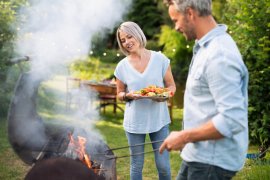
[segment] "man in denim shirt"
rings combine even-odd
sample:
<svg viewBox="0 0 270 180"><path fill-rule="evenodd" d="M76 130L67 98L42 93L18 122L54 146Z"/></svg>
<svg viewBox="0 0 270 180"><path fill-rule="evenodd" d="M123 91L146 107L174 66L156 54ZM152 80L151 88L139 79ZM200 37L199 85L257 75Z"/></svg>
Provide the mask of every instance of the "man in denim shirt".
<svg viewBox="0 0 270 180"><path fill-rule="evenodd" d="M184 113L183 126L184 130L172 132L165 140L160 149L161 154L164 149L171 150L180 150L183 161L177 179L190 179L194 180L199 179L213 179L217 180L222 179L230 179L243 167L248 147L248 122L247 118L248 96L247 92L248 80L248 72L237 47L230 35L226 33L227 27L216 23L211 12L211 0L167 0L169 7L169 14L175 25L175 29L183 34L187 40L195 40L195 44L193 50L193 57L191 61L186 86L184 101Z"/></svg>

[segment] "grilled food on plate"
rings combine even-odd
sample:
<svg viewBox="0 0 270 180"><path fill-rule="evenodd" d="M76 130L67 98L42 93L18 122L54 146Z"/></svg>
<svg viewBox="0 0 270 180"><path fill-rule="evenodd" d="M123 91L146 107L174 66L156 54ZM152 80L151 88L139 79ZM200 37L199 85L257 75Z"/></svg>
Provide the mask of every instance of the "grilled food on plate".
<svg viewBox="0 0 270 180"><path fill-rule="evenodd" d="M156 98L168 98L173 95L172 94L171 91L170 92L168 88L159 87L155 85L152 85L148 86L140 90L132 92L134 93L132 94L135 94L141 97L146 97L147 99L147 97L151 99Z"/></svg>

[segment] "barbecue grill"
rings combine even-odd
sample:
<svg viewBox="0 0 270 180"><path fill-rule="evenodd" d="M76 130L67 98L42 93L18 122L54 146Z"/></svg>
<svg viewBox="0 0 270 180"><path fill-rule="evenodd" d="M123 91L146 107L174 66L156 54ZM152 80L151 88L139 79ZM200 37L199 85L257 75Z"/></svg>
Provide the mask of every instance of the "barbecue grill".
<svg viewBox="0 0 270 180"><path fill-rule="evenodd" d="M9 141L14 150L23 162L34 167L39 162L50 159L59 158L63 158L75 159L72 153L68 152L70 141L70 135L77 136L83 136L87 138L86 151L90 156L93 162L94 161L102 167L98 174L106 179L112 180L116 179L116 159L109 159L104 155L104 152L113 157L114 155L110 149L102 140L97 137L93 136L82 129L78 130L73 127L45 123L42 118L38 115L36 103L38 91L40 85L43 79L35 78L33 71L21 74L16 84L13 97L10 104L8 116L8 135Z"/></svg>

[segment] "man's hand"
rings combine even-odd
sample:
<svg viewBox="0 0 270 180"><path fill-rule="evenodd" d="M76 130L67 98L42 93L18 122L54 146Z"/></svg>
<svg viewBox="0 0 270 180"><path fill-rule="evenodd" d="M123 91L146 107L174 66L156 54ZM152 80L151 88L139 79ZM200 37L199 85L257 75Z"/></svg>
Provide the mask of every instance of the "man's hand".
<svg viewBox="0 0 270 180"><path fill-rule="evenodd" d="M159 152L162 153L166 148L168 151L175 150L182 150L184 147L188 142L188 131L172 131L169 136L165 139L161 146L160 145Z"/></svg>
<svg viewBox="0 0 270 180"><path fill-rule="evenodd" d="M195 142L207 140L218 140L224 138L224 137L215 127L212 121L210 119L209 121L199 127L187 130L179 131L175 131L171 132L169 136L165 139L161 146L160 145L159 152L162 153L166 148L168 151L175 150L182 150L187 143L191 142Z"/></svg>

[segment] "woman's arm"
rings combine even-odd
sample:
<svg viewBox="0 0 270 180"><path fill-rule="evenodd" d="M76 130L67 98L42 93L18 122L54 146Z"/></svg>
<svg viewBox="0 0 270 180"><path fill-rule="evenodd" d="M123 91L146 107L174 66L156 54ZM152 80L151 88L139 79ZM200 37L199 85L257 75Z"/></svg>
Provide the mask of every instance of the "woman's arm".
<svg viewBox="0 0 270 180"><path fill-rule="evenodd" d="M164 79L165 87L169 89L170 90L172 94L171 93L172 97L175 93L176 89L176 87L172 73L170 65L169 66L166 72Z"/></svg>
<svg viewBox="0 0 270 180"><path fill-rule="evenodd" d="M129 101L138 99L140 97L138 97L131 92L127 92L126 89L126 85L120 80L116 78L117 92L117 98L122 101Z"/></svg>
<svg viewBox="0 0 270 180"><path fill-rule="evenodd" d="M117 93L117 97L118 99L123 101L124 99L125 101L126 90L126 86L123 82L116 78Z"/></svg>

